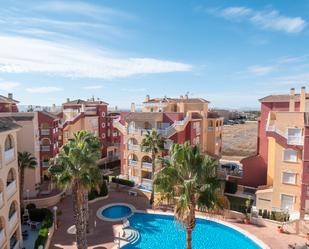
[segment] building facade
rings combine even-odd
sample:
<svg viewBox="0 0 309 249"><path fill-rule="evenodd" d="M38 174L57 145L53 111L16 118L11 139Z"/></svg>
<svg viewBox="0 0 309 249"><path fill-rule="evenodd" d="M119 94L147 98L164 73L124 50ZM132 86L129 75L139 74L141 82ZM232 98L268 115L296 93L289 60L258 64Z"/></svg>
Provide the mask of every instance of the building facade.
<svg viewBox="0 0 309 249"><path fill-rule="evenodd" d="M203 153L219 157L221 156L222 134L223 119L213 114L208 112L208 101L197 98L190 98L186 96L178 98L160 98L152 99L148 96L146 96L142 111L136 112L134 103L131 107L131 112L121 113L120 117L114 120L114 126L118 129L121 134L120 148L121 166L121 172L123 176L132 180L141 185L143 188L150 189L152 184L152 175L151 171L152 163L150 154L141 150L141 143L148 130L155 129L165 140L165 150L162 155L166 155L170 147L174 143L183 143L187 141L194 145L198 145Z"/></svg>
<svg viewBox="0 0 309 249"><path fill-rule="evenodd" d="M19 188L18 166L17 157L17 131L21 128L10 119L4 118L0 118L0 194L0 249L18 249L22 243L20 213Z"/></svg>
<svg viewBox="0 0 309 249"><path fill-rule="evenodd" d="M309 96L306 92L305 87L301 87L301 94L295 94L295 91L292 87L290 94L282 95L273 95L260 99L261 105L261 113L258 142L259 150L259 156L263 158L267 164L266 184L259 187L256 193L256 205L258 209L264 209L276 211L281 210L285 210L297 217L309 212L309 189L308 185L309 181L309 128L308 124L309 100Z"/></svg>
<svg viewBox="0 0 309 249"><path fill-rule="evenodd" d="M7 97L0 95L0 112L18 112L18 108L17 105L19 102L13 99L13 94L9 92L8 97Z"/></svg>

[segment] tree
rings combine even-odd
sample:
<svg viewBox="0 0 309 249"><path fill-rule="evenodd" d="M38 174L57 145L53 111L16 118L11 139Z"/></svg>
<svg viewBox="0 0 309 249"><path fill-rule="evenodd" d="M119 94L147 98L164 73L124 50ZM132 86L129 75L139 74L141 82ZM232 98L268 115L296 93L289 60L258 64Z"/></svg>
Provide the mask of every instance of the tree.
<svg viewBox="0 0 309 249"><path fill-rule="evenodd" d="M24 207L24 201L23 203L24 197L23 195L24 191L24 175L25 169L33 169L37 166L37 162L35 157L33 157L31 153L25 151L23 152L18 152L18 168L19 172L20 196L20 203L21 207Z"/></svg>
<svg viewBox="0 0 309 249"><path fill-rule="evenodd" d="M77 249L87 249L87 236L86 236L89 217L88 206L88 192L95 187L99 193L99 189L102 179L99 168L97 167L96 162L100 157L100 151L101 145L99 139L91 133L86 131L80 131L75 133L73 138L68 141L68 143L63 146L57 156L52 159L51 166L49 167L49 171L60 187L64 189L68 188L72 189L73 201L73 211L76 229L76 233Z"/></svg>
<svg viewBox="0 0 309 249"><path fill-rule="evenodd" d="M156 170L155 167L157 158L162 150L164 149L164 141L161 136L155 129L150 130L152 131L147 131L147 133L142 141L141 146L142 150L146 152L151 153L152 165L152 176L153 178ZM154 201L154 184L152 180L152 188L150 200L150 204L152 205Z"/></svg>
<svg viewBox="0 0 309 249"><path fill-rule="evenodd" d="M154 183L157 191L160 195L162 199L174 200L175 205L174 209L175 219L184 224L186 231L186 249L192 249L192 232L196 224L195 217L195 211L196 207L209 210L220 207L219 195L221 184L216 175L216 170L218 165L218 161L206 156L200 154L200 149L196 146L192 146L187 142L183 144L175 144L171 147L169 160L163 160L166 166L160 171L156 173Z"/></svg>

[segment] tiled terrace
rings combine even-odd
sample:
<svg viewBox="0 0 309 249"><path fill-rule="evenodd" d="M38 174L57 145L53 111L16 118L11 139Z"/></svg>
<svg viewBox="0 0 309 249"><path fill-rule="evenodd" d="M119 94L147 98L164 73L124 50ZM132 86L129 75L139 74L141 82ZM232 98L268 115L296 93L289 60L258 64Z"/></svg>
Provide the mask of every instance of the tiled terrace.
<svg viewBox="0 0 309 249"><path fill-rule="evenodd" d="M148 201L145 197L136 197L130 196L125 192L109 192L109 199L102 200L90 205L91 232L88 236L88 245L90 249L110 249L115 245L114 242L113 226L121 223L116 223L106 222L96 218L96 213L99 208L109 203L122 202L128 203L133 205L140 210L145 210L150 208ZM273 249L287 249L289 244L295 243L305 245L306 239L293 234L279 234L277 231L277 226L274 224L263 227L259 227L252 225L239 224L236 220L228 220L228 221L254 235L271 247ZM62 212L60 219L60 225L58 229L55 233L51 245L52 249L76 249L75 241L75 236L67 233L68 228L73 225L72 204L72 200L70 197L66 197L64 201L58 205ZM96 221L96 226L94 229L94 224Z"/></svg>

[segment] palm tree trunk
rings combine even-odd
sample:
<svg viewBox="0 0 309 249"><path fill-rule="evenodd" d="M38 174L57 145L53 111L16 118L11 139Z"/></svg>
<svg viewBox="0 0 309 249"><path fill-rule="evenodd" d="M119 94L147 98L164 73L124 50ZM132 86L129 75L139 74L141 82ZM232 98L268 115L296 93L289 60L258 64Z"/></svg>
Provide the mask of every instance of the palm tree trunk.
<svg viewBox="0 0 309 249"><path fill-rule="evenodd" d="M187 232L186 239L186 249L192 249L192 229L186 229L186 234Z"/></svg>
<svg viewBox="0 0 309 249"><path fill-rule="evenodd" d="M89 207L88 196L88 192L84 194L84 214L86 218L86 229L87 233L90 233L90 218Z"/></svg>
<svg viewBox="0 0 309 249"><path fill-rule="evenodd" d="M73 195L73 205L74 215L76 230L76 238L77 248L80 249L87 249L86 223L86 218L84 212L84 192L80 185L79 181L74 181L72 189Z"/></svg>
<svg viewBox="0 0 309 249"><path fill-rule="evenodd" d="M20 205L22 209L24 206L23 190L24 188L24 170L22 166L20 167L20 171L19 175L20 177L19 181L20 191L19 190L20 194Z"/></svg>
<svg viewBox="0 0 309 249"><path fill-rule="evenodd" d="M155 166L155 156L156 155L152 154L152 187L150 201L150 205L153 205L154 201L154 182Z"/></svg>

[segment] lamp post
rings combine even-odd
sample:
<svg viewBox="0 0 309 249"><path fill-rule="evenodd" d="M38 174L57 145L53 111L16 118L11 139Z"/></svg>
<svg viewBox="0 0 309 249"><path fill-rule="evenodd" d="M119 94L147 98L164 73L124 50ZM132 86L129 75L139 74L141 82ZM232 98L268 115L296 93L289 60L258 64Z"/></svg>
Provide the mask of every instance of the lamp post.
<svg viewBox="0 0 309 249"><path fill-rule="evenodd" d="M55 228L57 231L57 211L58 207L56 206L53 207L54 213L54 220Z"/></svg>

